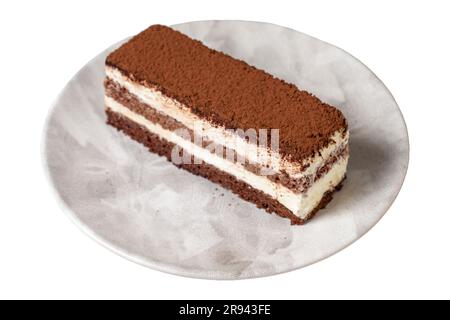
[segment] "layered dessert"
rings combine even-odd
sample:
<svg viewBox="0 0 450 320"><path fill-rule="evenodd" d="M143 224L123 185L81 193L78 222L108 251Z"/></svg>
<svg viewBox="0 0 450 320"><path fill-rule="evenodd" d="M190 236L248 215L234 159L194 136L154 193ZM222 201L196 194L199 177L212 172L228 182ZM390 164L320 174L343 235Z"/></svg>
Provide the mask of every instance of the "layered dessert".
<svg viewBox="0 0 450 320"><path fill-rule="evenodd" d="M345 177L349 154L348 145L349 134L345 118L338 109L323 102L313 95L246 63L221 52L208 48L200 42L166 26L154 25L139 34L110 54L106 60L105 101L107 122L153 152L165 157L179 167L217 183L257 206L291 220L292 224L302 224L330 201L332 193L339 189Z"/></svg>

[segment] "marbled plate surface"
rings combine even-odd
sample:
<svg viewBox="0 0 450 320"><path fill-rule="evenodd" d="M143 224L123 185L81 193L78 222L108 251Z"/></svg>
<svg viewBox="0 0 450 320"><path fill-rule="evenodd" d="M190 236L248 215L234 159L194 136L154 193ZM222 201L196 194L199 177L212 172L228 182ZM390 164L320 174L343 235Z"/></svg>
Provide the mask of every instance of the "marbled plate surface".
<svg viewBox="0 0 450 320"><path fill-rule="evenodd" d="M174 27L209 46L231 54L315 94L328 103L339 106L349 121L351 142L351 151L347 179L342 190L336 194L333 201L312 220L304 226L291 226L288 220L268 214L213 183L177 168L162 158L150 153L143 147L105 124L103 100L104 59L111 48L100 54L85 66L68 84L60 95L49 115L44 134L43 155L46 171L63 208L84 231L109 249L133 261L155 269L179 275L212 279L239 279L271 275L296 269L323 259L346 247L367 232L385 213L399 192L407 170L409 151L407 130L399 108L387 88L367 67L343 50L296 31L266 23L231 21L205 21L180 24Z"/></svg>

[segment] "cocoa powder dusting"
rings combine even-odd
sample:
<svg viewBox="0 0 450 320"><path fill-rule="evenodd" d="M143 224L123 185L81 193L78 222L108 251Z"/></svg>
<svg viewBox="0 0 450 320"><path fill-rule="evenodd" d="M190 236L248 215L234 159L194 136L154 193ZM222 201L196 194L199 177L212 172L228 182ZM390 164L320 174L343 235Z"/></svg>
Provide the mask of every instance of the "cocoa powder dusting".
<svg viewBox="0 0 450 320"><path fill-rule="evenodd" d="M317 97L267 73L221 52L208 48L200 42L168 27L160 25L153 25L133 38L107 57L106 64L118 69L133 80L147 86L156 88L166 95L186 105L194 113L216 124L228 128L280 129L279 152L295 161L299 161L313 155L333 141L329 138L338 130L347 130L347 123L342 113L334 107L320 101Z"/></svg>

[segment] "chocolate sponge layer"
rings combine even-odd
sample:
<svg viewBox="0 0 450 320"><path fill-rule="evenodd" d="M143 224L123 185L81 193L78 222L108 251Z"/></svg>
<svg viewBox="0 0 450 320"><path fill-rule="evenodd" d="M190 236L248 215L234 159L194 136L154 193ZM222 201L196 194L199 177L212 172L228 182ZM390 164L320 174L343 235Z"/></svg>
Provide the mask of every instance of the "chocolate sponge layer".
<svg viewBox="0 0 450 320"><path fill-rule="evenodd" d="M275 199L243 182L237 179L233 176L210 165L204 164L177 164L175 165L194 174L204 177L213 182L217 183L230 190L245 200L252 202L259 208L265 209L269 213L273 212L282 217L290 218L292 224L302 224L314 215L318 210L323 208L331 201L333 192L341 188L341 184L325 193L320 202L316 207L305 219L301 219L293 214L292 212L281 204ZM123 116L112 111L107 106L106 110L107 118L107 123L118 129L126 134L134 140L144 145L151 151L165 157L170 161L174 144L160 138L143 127Z"/></svg>
<svg viewBox="0 0 450 320"><path fill-rule="evenodd" d="M104 81L106 96L110 97L135 113L142 116L148 120L159 125L167 130L173 131L182 129L189 133L192 138L194 135L193 131L174 119L158 111L151 106L142 102L139 98L117 83L108 78ZM303 176L299 178L293 178L284 172L276 172L265 176L274 182L282 185L296 193L300 193L307 192L313 183L329 172L334 164L343 157L348 156L348 148L344 148L336 151L336 153L327 160L314 174ZM261 166L247 162L242 163L246 170L256 174L260 174ZM213 142L212 141L203 140L204 148ZM222 157L226 157L225 152Z"/></svg>

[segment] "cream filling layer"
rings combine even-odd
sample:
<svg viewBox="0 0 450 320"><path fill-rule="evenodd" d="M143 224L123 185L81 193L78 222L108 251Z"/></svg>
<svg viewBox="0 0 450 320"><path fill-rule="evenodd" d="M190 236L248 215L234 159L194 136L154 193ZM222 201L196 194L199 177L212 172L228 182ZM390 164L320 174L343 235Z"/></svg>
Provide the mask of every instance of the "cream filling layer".
<svg viewBox="0 0 450 320"><path fill-rule="evenodd" d="M303 219L315 208L320 201L324 193L335 187L343 178L345 174L348 158L344 157L334 164L330 171L314 183L306 193L297 194L288 189L280 184L276 184L265 176L255 174L247 170L239 163L235 163L221 157L184 138L172 131L165 129L158 124L152 122L140 115L133 112L110 97L105 97L105 101L106 107L140 125L161 138L176 145L201 160L243 181L252 187L265 193L275 199L287 208L294 214Z"/></svg>
<svg viewBox="0 0 450 320"><path fill-rule="evenodd" d="M139 98L142 102L162 113L178 121L202 137L228 148L235 150L239 154L244 156L251 162L258 163L261 155L268 155L269 165L274 172L286 171L291 178L298 179L315 173L333 153L336 150L348 143L348 131L343 137L340 131L335 132L332 138L335 142L322 149L319 155L305 160L303 163L309 163L310 165L306 170L302 168L302 164L290 162L282 158L280 154L264 147L263 148L247 141L238 135L222 127L216 127L194 114L185 106L177 101L166 96L156 90L139 84L131 80L117 69L107 66L106 71L107 77L125 88L132 94Z"/></svg>

